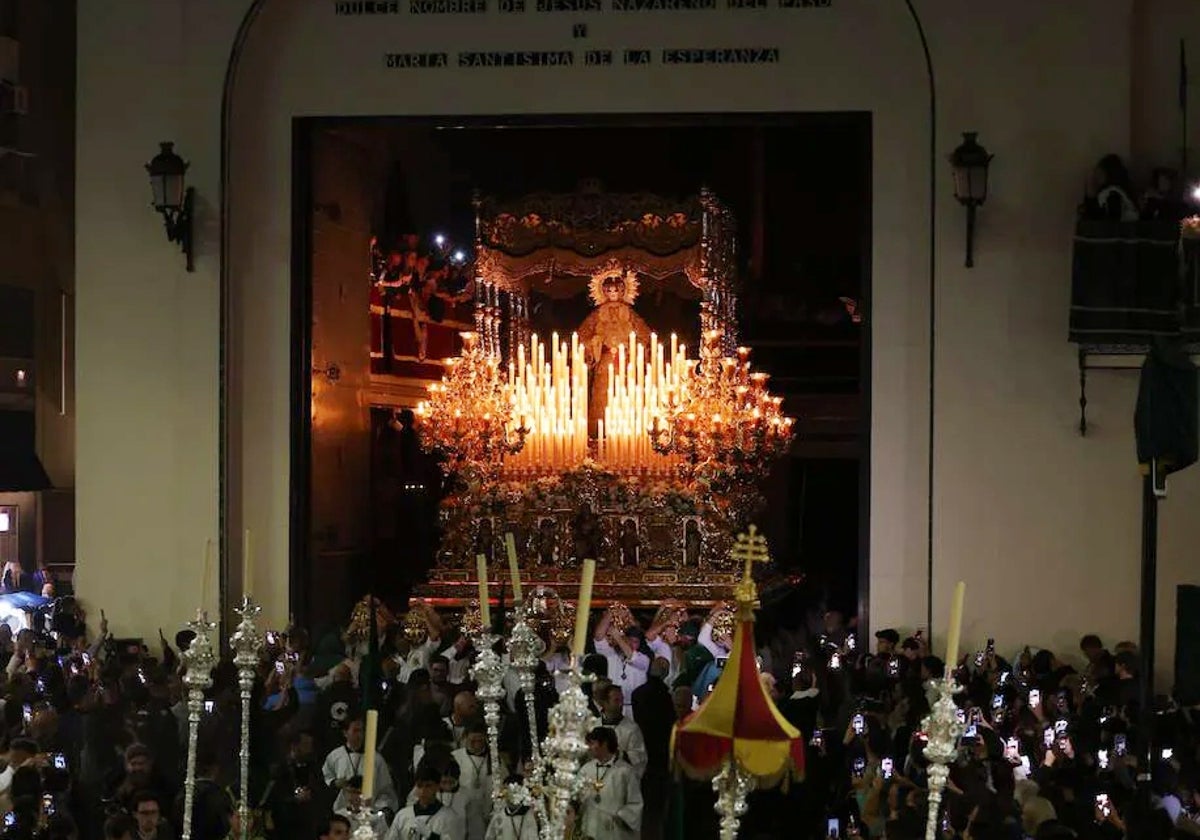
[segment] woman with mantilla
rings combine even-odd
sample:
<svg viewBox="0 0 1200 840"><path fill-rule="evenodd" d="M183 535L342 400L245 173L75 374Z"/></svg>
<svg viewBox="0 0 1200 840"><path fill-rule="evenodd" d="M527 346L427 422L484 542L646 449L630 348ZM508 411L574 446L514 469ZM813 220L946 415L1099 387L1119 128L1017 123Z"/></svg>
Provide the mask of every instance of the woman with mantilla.
<svg viewBox="0 0 1200 840"><path fill-rule="evenodd" d="M594 275L590 283L589 294L596 308L587 316L578 329L578 338L583 348L591 379L588 406L588 435L596 436L599 423L604 417L608 394L610 369L616 367L620 346L628 347L631 333L639 344L649 345L650 328L632 306L638 291L638 281L635 272L614 268Z"/></svg>

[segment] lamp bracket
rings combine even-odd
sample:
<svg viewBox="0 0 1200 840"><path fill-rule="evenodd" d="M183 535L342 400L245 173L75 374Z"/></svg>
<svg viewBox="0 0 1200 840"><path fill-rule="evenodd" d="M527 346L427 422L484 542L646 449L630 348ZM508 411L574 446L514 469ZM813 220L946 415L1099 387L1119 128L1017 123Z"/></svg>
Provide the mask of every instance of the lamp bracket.
<svg viewBox="0 0 1200 840"><path fill-rule="evenodd" d="M178 243L186 259L186 269L189 273L194 272L194 245L193 234L194 212L194 188L188 187L185 191L182 204L179 209L165 208L158 208L164 220L164 225L169 242Z"/></svg>

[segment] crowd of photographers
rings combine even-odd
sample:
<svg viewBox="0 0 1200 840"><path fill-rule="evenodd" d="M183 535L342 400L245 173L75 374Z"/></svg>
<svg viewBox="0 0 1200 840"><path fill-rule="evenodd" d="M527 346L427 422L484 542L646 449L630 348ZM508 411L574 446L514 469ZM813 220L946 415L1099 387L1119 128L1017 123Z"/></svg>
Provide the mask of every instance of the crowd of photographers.
<svg viewBox="0 0 1200 840"><path fill-rule="evenodd" d="M249 811L251 838L347 839L364 777L362 703L364 683L377 680L382 703L373 803L380 836L403 840L526 840L537 835L529 804L514 795L494 802L489 794L494 773L516 784L530 749L519 686L507 681L500 736L503 767L493 767L469 669L475 653L468 637L445 626L435 609L417 602L419 619L384 635L381 659L367 668L362 641L335 630L312 642L303 630L268 636L253 697ZM957 663L963 737L949 777L939 835L944 840L1057 840L1061 838L1155 840L1200 834L1198 731L1192 710L1158 697L1151 716L1139 709L1137 649L1085 636L1072 668L1047 650L1024 649L1007 661L990 645ZM187 631L152 645L112 638L102 614L99 637L89 644L80 615L68 600L39 631L0 629L4 723L0 799L4 840L173 840L180 836L187 725L180 653L191 641ZM931 708L929 681L945 671L920 638L880 630L870 651L836 612L821 613L810 630L756 625L762 670L782 712L808 743L805 782L753 793L742 838L924 838L927 804L924 718ZM701 703L720 673L732 639L711 613L670 620L667 611L650 620L598 618L585 666L596 678L587 686L601 725L589 735L590 757L581 772L591 785L575 805L577 838L715 838L711 787L673 774L668 754L671 726ZM199 728L192 833L194 840L240 838L237 802L241 705L237 671L227 657L216 667ZM535 694L540 732L556 696L554 672L566 659L552 638Z"/></svg>
<svg viewBox="0 0 1200 840"><path fill-rule="evenodd" d="M956 675L964 690L956 700L963 729L958 756L950 770L939 837L978 840L1060 840L1066 838L1153 840L1200 835L1196 721L1191 710L1160 696L1147 719L1138 707L1138 654L1128 642L1109 652L1095 635L1082 638L1075 669L1048 650L1023 649L1008 662L991 645L956 662ZM791 693L780 692L780 708L809 740L807 783L789 792L763 793L748 814L751 837L785 837L788 825L805 822L801 836L878 838L914 840L925 837L928 808L928 764L922 752L931 735L921 728L932 703L929 680L945 675L945 663L928 652L920 635L903 639L893 629L877 632L873 654L857 654L853 637L834 613L826 618L826 631L796 654L791 673ZM1150 783L1139 801L1138 780L1144 774Z"/></svg>

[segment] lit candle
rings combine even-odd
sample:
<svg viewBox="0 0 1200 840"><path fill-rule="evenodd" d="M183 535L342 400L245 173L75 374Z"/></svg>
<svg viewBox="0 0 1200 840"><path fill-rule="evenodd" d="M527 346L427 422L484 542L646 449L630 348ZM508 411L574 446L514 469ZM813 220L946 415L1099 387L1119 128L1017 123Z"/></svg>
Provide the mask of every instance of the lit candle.
<svg viewBox="0 0 1200 840"><path fill-rule="evenodd" d="M520 604L523 599L519 566L515 543L515 538L512 532L505 533L505 544L508 557L513 594L516 603Z"/></svg>
<svg viewBox="0 0 1200 840"><path fill-rule="evenodd" d="M371 800L375 781L375 758L378 724L378 710L373 709L366 711L364 752L362 761L363 765L361 794L361 798L365 801Z"/></svg>
<svg viewBox="0 0 1200 840"><path fill-rule="evenodd" d="M243 543L243 591L245 596L249 598L252 588L252 562L250 530L245 528Z"/></svg>
<svg viewBox="0 0 1200 840"><path fill-rule="evenodd" d="M478 583L481 621L484 633L489 633L491 626L490 608L488 591L487 562L485 555L478 553L477 558Z"/></svg>
<svg viewBox="0 0 1200 840"><path fill-rule="evenodd" d="M945 661L948 675L955 667L956 669L960 644L961 629L965 591L965 583L961 581L956 584L951 608L946 658Z"/></svg>
<svg viewBox="0 0 1200 840"><path fill-rule="evenodd" d="M593 586L596 565L594 559L585 559L583 563L577 609L576 620L572 650L572 654L577 663L581 660L585 647L587 638Z"/></svg>

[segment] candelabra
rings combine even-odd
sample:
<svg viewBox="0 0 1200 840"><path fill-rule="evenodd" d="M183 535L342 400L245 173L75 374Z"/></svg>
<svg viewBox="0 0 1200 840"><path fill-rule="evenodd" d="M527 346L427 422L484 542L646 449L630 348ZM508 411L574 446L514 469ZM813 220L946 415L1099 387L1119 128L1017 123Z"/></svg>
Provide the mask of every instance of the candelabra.
<svg viewBox="0 0 1200 840"><path fill-rule="evenodd" d="M939 814L944 790L949 774L949 767L957 755L959 739L965 727L959 722L954 697L959 688L954 677L949 674L942 679L932 681L938 697L922 725L929 738L923 752L929 762L928 773L928 813L925 840L936 840L940 823Z"/></svg>
<svg viewBox="0 0 1200 840"><path fill-rule="evenodd" d="M740 767L736 760L726 760L720 771L713 779L712 787L717 796L714 808L720 816L720 840L736 840L741 818L748 808L747 797L755 787L755 779Z"/></svg>
<svg viewBox="0 0 1200 840"><path fill-rule="evenodd" d="M567 814L572 802L578 795L584 784L579 772L588 752L587 735L599 722L591 713L582 688L583 678L579 662L575 660L566 675L568 684L560 696L558 704L550 711L548 736L543 749L546 757L543 782L546 795L547 815L541 826L541 840L563 840L566 833Z"/></svg>
<svg viewBox="0 0 1200 840"><path fill-rule="evenodd" d="M772 462L786 450L791 441L793 420L781 413L782 398L767 392L767 373L750 371L749 348L739 346L736 358L723 356L723 331L713 328L703 336L699 363L689 371L679 403L665 416L655 416L649 433L654 451L661 453L675 453L682 457L692 475L719 487L760 478Z"/></svg>
<svg viewBox="0 0 1200 840"><path fill-rule="evenodd" d="M501 375L498 357L479 347L477 333L462 332L462 356L444 360L447 370L443 381L429 385L429 399L419 404L416 411L422 425L422 446L446 456L445 470L459 474L485 476L497 470L504 456L521 450L529 430L519 423L513 423L513 399L510 387Z"/></svg>
<svg viewBox="0 0 1200 840"><path fill-rule="evenodd" d="M250 835L249 800L250 721L252 705L252 694L257 676L257 669L264 641L256 625L256 620L261 612L261 608L248 594L243 597L240 606L235 609L241 620L230 640L230 647L234 654L234 662L237 668L241 703L240 747L239 754L240 784L239 810L241 840L248 840Z"/></svg>
<svg viewBox="0 0 1200 840"><path fill-rule="evenodd" d="M484 705L484 721L487 729L489 752L492 771L492 797L499 798L504 776L500 770L499 741L500 701L505 695L503 681L507 666L494 649L498 639L485 627L473 641L478 654L472 669L472 676L478 686L476 693Z"/></svg>
<svg viewBox="0 0 1200 840"><path fill-rule="evenodd" d="M182 840L192 840L192 818L196 780L196 755L199 725L204 707L205 692L212 684L211 673L216 661L212 638L216 624L208 620L207 611L198 610L196 619L188 623L188 628L195 634L188 648L182 655L186 670L183 681L187 689L188 735L184 793L184 807Z"/></svg>

